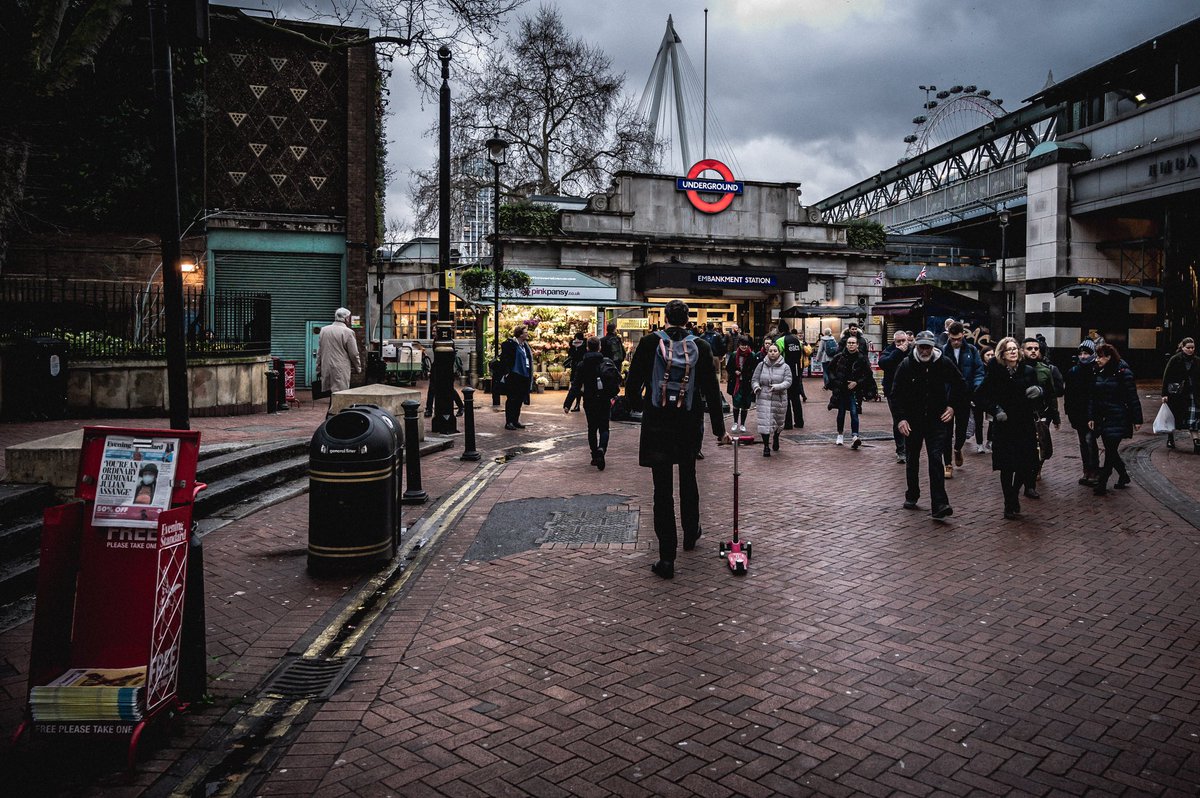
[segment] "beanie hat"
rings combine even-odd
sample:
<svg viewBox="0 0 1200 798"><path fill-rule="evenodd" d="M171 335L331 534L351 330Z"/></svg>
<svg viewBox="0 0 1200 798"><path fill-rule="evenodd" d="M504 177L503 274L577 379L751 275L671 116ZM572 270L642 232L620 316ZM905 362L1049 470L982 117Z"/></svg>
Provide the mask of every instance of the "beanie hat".
<svg viewBox="0 0 1200 798"><path fill-rule="evenodd" d="M1096 350L1096 344L1090 339L1085 338L1080 343L1078 347L1079 350L1087 350L1091 353L1094 354Z"/></svg>

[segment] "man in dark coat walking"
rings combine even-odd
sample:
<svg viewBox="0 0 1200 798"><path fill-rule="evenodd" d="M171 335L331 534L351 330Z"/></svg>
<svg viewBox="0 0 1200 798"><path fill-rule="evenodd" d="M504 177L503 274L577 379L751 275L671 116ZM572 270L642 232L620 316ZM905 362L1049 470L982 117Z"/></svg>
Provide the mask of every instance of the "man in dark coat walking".
<svg viewBox="0 0 1200 798"><path fill-rule="evenodd" d="M946 490L943 466L943 452L948 443L947 423L954 418L954 408L962 405L967 395L965 381L959 372L934 345L936 340L930 331L922 331L915 336L912 354L904 358L897 369L892 386L893 398L900 420L896 427L906 439L906 467L907 487L903 508L916 509L920 491L919 483L920 451L923 443L927 454L933 518L940 519L953 515Z"/></svg>
<svg viewBox="0 0 1200 798"><path fill-rule="evenodd" d="M971 417L970 397L983 381L984 371L982 358L975 346L965 340L965 329L960 322L954 321L947 328L947 342L941 349L944 358L958 369L966 384L967 393L963 397L961 405L954 406L954 419L948 424L948 435L950 439L944 450L944 477L950 479L953 475L953 467L960 467L964 466L963 448L966 442L968 422Z"/></svg>
<svg viewBox="0 0 1200 798"><path fill-rule="evenodd" d="M653 572L663 578L672 579L677 548L677 533L673 491L673 467L677 465L679 472L680 519L684 534L683 549L692 550L702 533L696 472L696 454L701 434L701 395L707 408L713 434L724 444L732 441L725 431L719 388L708 344L701 338L693 338L698 354L690 379L696 381L691 408L663 408L648 400L659 346L666 343L658 334L650 334L642 338L633 354L626 380L626 397L632 410L642 410L639 456L639 465L652 469L654 527L659 543L659 560L652 565ZM673 342L685 340L689 309L681 300L672 300L665 306L666 336Z"/></svg>
<svg viewBox="0 0 1200 798"><path fill-rule="evenodd" d="M611 371L615 374L615 364L600 352L600 339L593 336L586 339L585 347L586 351L573 371L571 385L564 403L564 412L571 412L571 404L581 399L587 423L587 436L592 456L591 464L601 470L605 470L605 457L610 435L609 428L611 401L619 389L614 386L610 393L601 376L601 367L607 361L611 366Z"/></svg>

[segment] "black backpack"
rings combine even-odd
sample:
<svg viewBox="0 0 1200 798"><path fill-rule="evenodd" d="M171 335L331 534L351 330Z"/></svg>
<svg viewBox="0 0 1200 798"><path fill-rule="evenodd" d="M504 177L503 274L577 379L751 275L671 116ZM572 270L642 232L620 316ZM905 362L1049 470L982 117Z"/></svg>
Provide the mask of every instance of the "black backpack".
<svg viewBox="0 0 1200 798"><path fill-rule="evenodd" d="M609 357L604 357L599 364L597 371L597 393L605 398L612 399L618 395L620 387L620 373L614 362Z"/></svg>

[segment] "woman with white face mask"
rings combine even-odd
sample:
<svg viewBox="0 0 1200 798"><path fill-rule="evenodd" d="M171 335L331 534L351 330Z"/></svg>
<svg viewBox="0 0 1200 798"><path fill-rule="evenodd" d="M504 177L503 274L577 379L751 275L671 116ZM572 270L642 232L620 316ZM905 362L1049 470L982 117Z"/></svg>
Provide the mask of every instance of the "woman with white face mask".
<svg viewBox="0 0 1200 798"><path fill-rule="evenodd" d="M772 450L779 451L779 435L785 423L788 399L787 393L793 379L790 368L784 360L776 344L768 342L765 347L766 353L765 359L758 364L754 371L751 381L751 387L755 395L757 404L757 430L763 442L763 457L769 457Z"/></svg>

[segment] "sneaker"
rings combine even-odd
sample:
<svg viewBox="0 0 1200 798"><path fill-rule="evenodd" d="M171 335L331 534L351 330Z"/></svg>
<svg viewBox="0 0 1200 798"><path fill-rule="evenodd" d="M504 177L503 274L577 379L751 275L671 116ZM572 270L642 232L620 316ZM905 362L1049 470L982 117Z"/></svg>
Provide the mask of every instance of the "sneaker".
<svg viewBox="0 0 1200 798"><path fill-rule="evenodd" d="M838 434L836 438L836 445L840 446L844 445L844 438L843 434Z"/></svg>
<svg viewBox="0 0 1200 798"><path fill-rule="evenodd" d="M993 446L991 441L988 441L985 445L985 450L988 454L993 452Z"/></svg>
<svg viewBox="0 0 1200 798"><path fill-rule="evenodd" d="M1040 493L1036 489L1032 488L1025 488L1024 493L1025 497L1032 499L1041 499Z"/></svg>
<svg viewBox="0 0 1200 798"><path fill-rule="evenodd" d="M764 445L763 453L763 457L771 457L771 450L768 445Z"/></svg>
<svg viewBox="0 0 1200 798"><path fill-rule="evenodd" d="M519 422L513 422L513 424L514 428L519 429L523 429L527 426Z"/></svg>
<svg viewBox="0 0 1200 798"><path fill-rule="evenodd" d="M947 504L933 509L931 515L935 519L943 519L953 515L953 511L951 506Z"/></svg>
<svg viewBox="0 0 1200 798"><path fill-rule="evenodd" d="M903 453L896 453L896 462L899 464L906 464L906 455Z"/></svg>
<svg viewBox="0 0 1200 798"><path fill-rule="evenodd" d="M975 454L984 454L987 450L983 444L977 443L975 445Z"/></svg>
<svg viewBox="0 0 1200 798"><path fill-rule="evenodd" d="M518 427L511 423L506 423L505 425L505 429L508 430L516 430L517 428Z"/></svg>
<svg viewBox="0 0 1200 798"><path fill-rule="evenodd" d="M651 569L655 574L664 579L672 579L674 575L674 561L660 560L651 565Z"/></svg>
<svg viewBox="0 0 1200 798"><path fill-rule="evenodd" d="M703 533L702 527L699 527L694 535L690 534L685 531L683 538L683 549L686 551L694 550L697 542Z"/></svg>
<svg viewBox="0 0 1200 798"><path fill-rule="evenodd" d="M955 467L962 467L964 464L964 460L963 451L960 449L955 449L953 457Z"/></svg>
<svg viewBox="0 0 1200 798"><path fill-rule="evenodd" d="M854 451L860 448L862 444L862 440L858 435L854 435L852 440L851 447Z"/></svg>
<svg viewBox="0 0 1200 798"><path fill-rule="evenodd" d="M1119 477L1118 481L1113 485L1114 489L1124 489L1132 482L1128 475L1124 475Z"/></svg>
<svg viewBox="0 0 1200 798"><path fill-rule="evenodd" d="M950 465L944 465L944 478L948 480L953 478L953 467Z"/></svg>
<svg viewBox="0 0 1200 798"><path fill-rule="evenodd" d="M604 450L600 450L596 458L595 464L599 471L605 470L606 463L605 460L605 454Z"/></svg>
<svg viewBox="0 0 1200 798"><path fill-rule="evenodd" d="M903 504L903 509L913 510L918 508L917 502L914 500L906 500Z"/></svg>
<svg viewBox="0 0 1200 798"><path fill-rule="evenodd" d="M695 457L696 460L701 460L705 459L705 456L702 451L697 451Z"/></svg>

